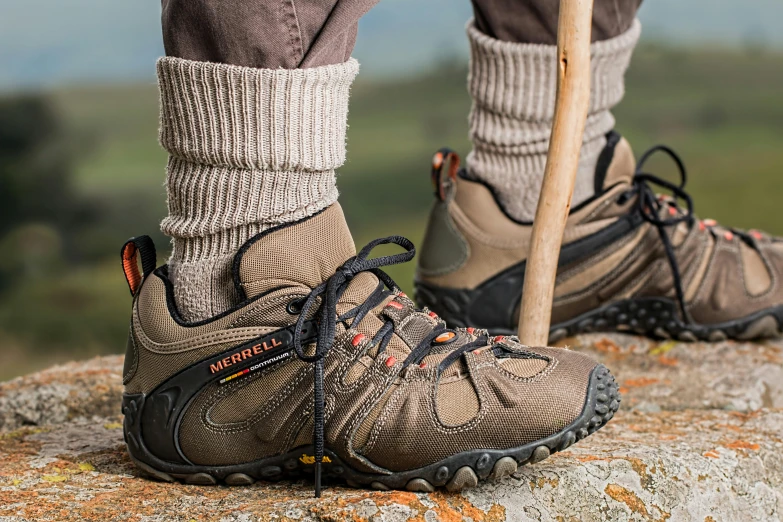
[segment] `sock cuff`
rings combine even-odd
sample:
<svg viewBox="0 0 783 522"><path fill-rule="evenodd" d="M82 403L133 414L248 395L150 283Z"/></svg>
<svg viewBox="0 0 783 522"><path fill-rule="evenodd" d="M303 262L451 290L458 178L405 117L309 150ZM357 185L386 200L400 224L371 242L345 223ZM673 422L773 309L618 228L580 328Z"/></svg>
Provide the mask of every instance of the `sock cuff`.
<svg viewBox="0 0 783 522"><path fill-rule="evenodd" d="M466 27L471 51L468 87L476 108L524 121L549 122L553 120L558 72L557 61L557 45L526 44L497 40L481 32L471 18ZM591 44L591 97L589 113L596 113L616 105L624 96L624 74L628 67L632 53L641 33L641 25L637 18L628 30L617 37Z"/></svg>
<svg viewBox="0 0 783 522"><path fill-rule="evenodd" d="M262 230L284 223L298 221L316 213L334 203L338 196L334 171L262 171L194 164L171 156L167 170L168 214L161 223L163 233L173 238L176 257L185 260L222 255L238 250L245 241Z"/></svg>
<svg viewBox="0 0 783 522"><path fill-rule="evenodd" d="M284 171L327 171L344 164L349 91L360 65L354 58L344 63L305 69L257 69L232 65L193 61L172 57L165 57L158 60L157 69L161 98L160 144L173 156L197 164L253 170Z"/></svg>

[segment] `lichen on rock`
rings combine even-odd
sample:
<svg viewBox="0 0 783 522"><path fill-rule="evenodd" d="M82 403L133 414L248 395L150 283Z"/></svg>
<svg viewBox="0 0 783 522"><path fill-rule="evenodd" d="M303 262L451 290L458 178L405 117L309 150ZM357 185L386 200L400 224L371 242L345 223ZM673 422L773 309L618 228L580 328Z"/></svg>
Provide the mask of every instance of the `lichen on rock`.
<svg viewBox="0 0 783 522"><path fill-rule="evenodd" d="M320 500L312 498L312 485L306 482L258 483L248 487L207 487L162 483L149 479L132 464L124 448L119 410L122 358L114 356L65 365L0 384L0 522L51 520L237 521L262 520L484 521L507 520L697 520L779 520L783 515L783 354L779 345L724 343L717 345L654 343L631 336L591 336L568 340L572 344L593 354L613 369L625 391L624 409L603 430L574 446L497 483L487 482L458 494L366 491L331 485Z"/></svg>

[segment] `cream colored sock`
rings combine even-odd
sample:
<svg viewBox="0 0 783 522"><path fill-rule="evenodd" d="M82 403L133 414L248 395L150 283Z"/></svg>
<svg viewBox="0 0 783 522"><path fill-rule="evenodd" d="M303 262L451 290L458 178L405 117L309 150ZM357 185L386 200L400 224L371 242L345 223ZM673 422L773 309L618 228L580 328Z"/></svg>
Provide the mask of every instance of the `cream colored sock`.
<svg viewBox="0 0 783 522"><path fill-rule="evenodd" d="M474 148L467 158L468 176L485 182L493 189L508 215L520 221L531 222L534 217L543 176L554 114L557 72L556 46L514 43L497 40L480 32L471 19L467 27L471 50L471 61L468 84L473 103L470 118L470 135ZM605 136L614 126L615 121L610 111L622 98L624 93L624 75L641 31L641 24L636 20L628 31L614 38L591 44L591 66L592 80L590 105L572 203L576 206L594 194L593 176L598 157L605 144Z"/></svg>
<svg viewBox="0 0 783 522"><path fill-rule="evenodd" d="M235 253L253 235L279 224L300 220L325 208L337 200L334 170L345 162L345 139L350 85L358 71L358 62L352 59L342 64L306 69L258 69L165 57L158 61L158 73L161 96L160 143L170 153L166 181L169 213L160 226L162 231L172 238L173 251L169 264L177 306L184 319L191 321L206 319L227 310L239 301L232 280L231 267Z"/></svg>

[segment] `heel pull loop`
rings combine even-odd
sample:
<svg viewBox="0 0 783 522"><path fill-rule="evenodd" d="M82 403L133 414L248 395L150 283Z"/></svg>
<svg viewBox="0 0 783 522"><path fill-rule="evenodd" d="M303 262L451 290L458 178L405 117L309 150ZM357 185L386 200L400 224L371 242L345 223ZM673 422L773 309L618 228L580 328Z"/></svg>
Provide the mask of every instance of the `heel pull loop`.
<svg viewBox="0 0 783 522"><path fill-rule="evenodd" d="M443 147L433 155L431 177L436 196L443 202L446 198L446 189L453 184L456 179L460 164L460 158L457 153L451 149ZM442 173L444 165L448 163L447 177L444 179Z"/></svg>
<svg viewBox="0 0 783 522"><path fill-rule="evenodd" d="M142 279L150 275L156 269L156 251L154 243L150 237L146 235L142 235L128 240L123 246L121 250L121 258L124 275L129 287L132 296L135 296L140 286ZM139 272L138 261L140 253L142 272Z"/></svg>

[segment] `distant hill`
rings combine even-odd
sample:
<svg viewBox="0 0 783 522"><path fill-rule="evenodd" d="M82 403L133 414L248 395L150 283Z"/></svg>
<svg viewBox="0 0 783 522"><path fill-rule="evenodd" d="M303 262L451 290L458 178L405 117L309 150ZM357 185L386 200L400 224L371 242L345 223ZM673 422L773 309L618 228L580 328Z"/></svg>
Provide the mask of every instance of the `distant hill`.
<svg viewBox="0 0 783 522"><path fill-rule="evenodd" d="M131 1L105 0L1 0L0 5L0 89L51 86L65 83L112 82L153 80L155 58L162 53L159 23L159 3L154 0ZM465 60L467 49L463 28L471 10L468 0L384 0L362 20L357 54L367 75L395 76L420 72L434 63L449 60ZM646 0L640 15L645 25L644 39L701 45L783 47L783 33L778 27L783 17L783 2L776 0Z"/></svg>

